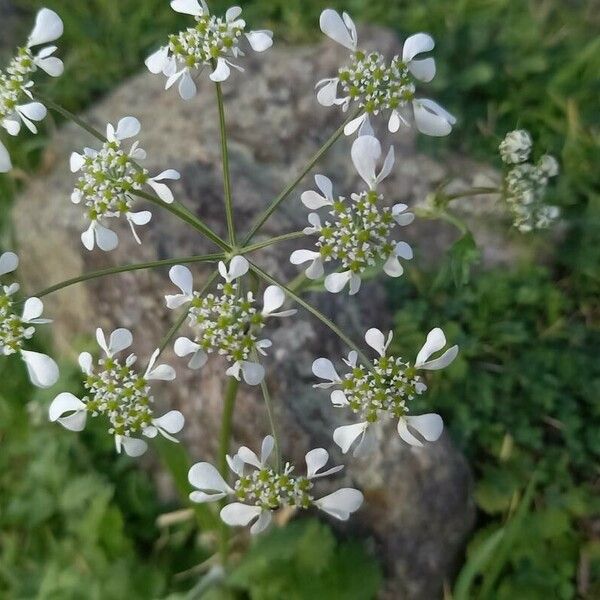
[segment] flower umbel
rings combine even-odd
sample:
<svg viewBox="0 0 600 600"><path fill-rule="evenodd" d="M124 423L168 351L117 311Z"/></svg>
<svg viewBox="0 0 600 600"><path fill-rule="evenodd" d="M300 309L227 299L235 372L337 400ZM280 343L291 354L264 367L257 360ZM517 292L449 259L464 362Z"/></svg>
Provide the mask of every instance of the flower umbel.
<svg viewBox="0 0 600 600"><path fill-rule="evenodd" d="M399 257L408 260L413 256L411 247L404 241L397 242L389 236L396 224L403 226L410 224L414 219L414 215L407 211L406 204L397 204L390 208L379 206L384 197L377 192L377 187L390 173L394 164L394 148L390 147L380 172L375 171L382 154L381 144L374 136L366 135L357 138L352 145L352 157L355 167L367 185L369 190L352 194L349 201L343 197L334 198L332 182L324 175L316 175L315 181L321 193L312 190L303 193L301 198L304 205L313 210L327 207L330 219L323 221L316 212L310 213L308 219L311 226L303 231L308 235L319 235L316 244L317 250L298 250L292 253L290 260L293 264L311 263L306 271L307 277L316 279L324 275L324 263L337 262L341 267L342 271L326 275L325 286L328 291L335 293L340 292L348 282L350 295L357 293L361 284L361 275L366 269L379 263L383 263L383 269L389 276L398 277L404 272Z"/></svg>
<svg viewBox="0 0 600 600"><path fill-rule="evenodd" d="M103 330L98 327L95 338L106 357L99 359L94 369L92 355L85 351L79 355L79 364L86 377L84 384L87 394L81 399L69 393L61 393L52 402L49 409L50 421L57 421L66 428L73 431L83 431L88 416L105 416L109 423L108 433L114 435L116 448L119 453L123 449L130 456L139 456L147 450L147 442L131 436L140 435L153 439L159 433L172 441L177 442L173 435L183 429L184 417L180 412L173 410L158 418L154 417L153 405L154 401L150 382L154 380L172 381L176 376L173 368L167 365L155 365L160 350L155 350L143 375L134 368L137 358L134 354L128 355L124 361L115 355L130 347L133 341L131 331L122 328L113 331L107 343Z"/></svg>
<svg viewBox="0 0 600 600"><path fill-rule="evenodd" d="M347 453L356 440L360 438L353 455L367 453L373 440L368 434L370 426L387 417L398 419L398 433L403 440L413 446L423 446L422 442L409 429L416 431L426 441L436 441L442 433L443 425L441 418L436 414L409 416L409 403L428 388L417 373L421 370L437 370L448 366L458 355L458 346L453 346L438 357L430 360L431 355L443 349L446 344L445 335L439 327L429 332L425 343L419 352L413 365L401 358L387 355L387 351L392 339L392 331L386 338L380 330L373 328L366 332L364 341L380 355L369 367L359 364L357 353L353 350L344 361L350 370L341 378L329 358L319 358L312 365L313 374L327 382L314 385L325 389L337 387L331 394L331 403L338 408L348 408L360 417L360 423L340 427L335 430L333 437L343 453Z"/></svg>
<svg viewBox="0 0 600 600"><path fill-rule="evenodd" d="M246 24L240 17L242 8L235 6L228 9L224 18L212 16L205 1L191 0L173 0L170 5L175 11L193 16L196 21L196 25L178 33L170 36L168 45L162 47L146 60L146 65L151 72L157 74L162 73L167 77L166 90L177 83L180 96L186 100L195 96L197 89L191 73L202 71L206 66L212 69L210 79L215 82L225 81L230 75L231 67L241 71L245 70L230 60L245 56L240 46L240 40L244 35L252 49L257 52L263 52L272 46L272 32L266 30L245 32Z"/></svg>
<svg viewBox="0 0 600 600"><path fill-rule="evenodd" d="M17 314L14 310L13 296L20 290L18 282L7 285L3 285L0 289L0 355L6 356L18 353L20 354L27 368L30 379L36 387L47 388L55 384L59 376L59 370L55 361L45 354L24 349L25 343L32 338L35 332L35 325L51 323L51 320L42 318L43 304L39 298L32 297L26 300L21 314ZM18 256L11 252L5 252L0 257L0 278L16 270L18 266Z"/></svg>
<svg viewBox="0 0 600 600"><path fill-rule="evenodd" d="M284 507L291 507L305 509L315 506L339 520L346 520L362 505L363 497L361 492L352 488L342 488L320 499L315 499L313 494L314 480L339 472L344 466L336 466L321 472L330 458L328 452L323 447L312 450L306 454L307 474L299 476L294 475L294 467L288 462L280 474L267 463L274 446L273 436L268 436L263 439L260 458L249 448L242 446L233 457L227 456L227 461L231 471L238 477L232 488L214 466L206 462L197 463L191 467L188 476L190 482L198 491L193 491L190 495L190 500L197 503L203 503L216 501L229 496L236 500L221 509L220 516L225 523L232 526L246 526L255 520L250 530L253 535L266 529L272 520L272 512ZM251 468L250 472L246 472L247 467Z"/></svg>
<svg viewBox="0 0 600 600"><path fill-rule="evenodd" d="M358 130L360 134L371 132L369 117L389 111L388 127L391 132L397 132L401 124L408 127L407 112L411 106L417 129L426 135L435 136L444 136L449 134L456 119L433 100L416 98L416 81L429 82L434 78L436 70L434 58L415 59L418 55L431 51L434 47L434 40L426 33L416 33L405 40L402 56L396 56L388 63L383 55L377 52L367 53L359 49L355 24L347 13L340 15L332 9L326 9L321 13L320 24L323 33L352 52L350 64L339 69L337 77L322 80L317 83L317 100L324 106L341 105L344 112L353 104L360 108L361 114L346 125L345 132L348 136Z"/></svg>
<svg viewBox="0 0 600 600"><path fill-rule="evenodd" d="M295 310L278 311L286 300L282 289L276 286L269 286L264 291L262 312L257 309L253 292L242 293L238 279L247 273L250 264L243 256L234 256L228 269L223 261L219 263L219 271L225 281L217 286L219 294L210 293L203 297L193 290L192 274L187 267L179 266L172 267L169 274L172 282L180 288L181 294L166 296L167 307L173 309L188 303L188 322L194 333L194 340L182 336L175 341L175 351L178 356L193 355L187 366L193 369L201 368L206 362L209 354L214 353L224 356L231 365L225 373L238 379L242 376L248 385L257 385L264 379L264 368L257 361L258 354L266 354L265 350L272 345L270 340L258 338L268 317L283 317L295 314Z"/></svg>
<svg viewBox="0 0 600 600"><path fill-rule="evenodd" d="M513 215L514 226L522 232L528 232L535 229L546 228L559 218L560 212L558 207L545 204L544 200L550 179L558 175L559 169L558 163L554 156L545 154L535 163L529 161L532 148L532 140L528 132L524 130L516 130L508 133L499 146L500 155L504 163L510 166L505 175L504 186L504 195L507 203Z"/></svg>
<svg viewBox="0 0 600 600"><path fill-rule="evenodd" d="M179 179L180 174L172 169L165 170L154 177L150 177L147 170L138 166L136 161L146 159L146 153L136 140L129 149L124 151L122 141L137 136L141 127L139 121L133 117L123 117L115 128L112 124L108 124L106 134L107 140L99 151L85 147L83 154L72 152L70 160L71 172L81 174L71 197L73 203L86 206L86 217L90 224L87 230L81 235L82 244L90 251L97 245L103 252L115 249L118 244L118 236L105 225L108 219L124 216L129 224L137 242L141 243L134 226L147 224L153 215L148 211L133 212L134 194L146 185L150 186L161 200L167 203L172 203L174 199L171 190L161 181Z"/></svg>
<svg viewBox="0 0 600 600"><path fill-rule="evenodd" d="M39 68L51 76L58 77L63 73L63 61L51 55L57 50L57 46L45 46L35 53L32 48L51 42L61 37L63 32L63 22L54 11L44 8L37 13L34 27L25 46L17 49L17 54L4 71L0 70L0 124L12 137L19 134L22 122L33 133L38 133L34 122L43 120L47 113L46 107L38 102L30 102L33 98L32 89L34 85L33 76ZM0 140L0 174L10 171L12 164L7 150Z"/></svg>

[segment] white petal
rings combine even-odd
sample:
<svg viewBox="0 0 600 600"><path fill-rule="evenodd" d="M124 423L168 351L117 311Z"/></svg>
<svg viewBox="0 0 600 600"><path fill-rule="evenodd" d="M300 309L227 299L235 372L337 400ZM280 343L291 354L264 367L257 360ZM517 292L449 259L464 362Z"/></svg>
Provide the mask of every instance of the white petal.
<svg viewBox="0 0 600 600"><path fill-rule="evenodd" d="M138 119L132 116L128 116L121 119L118 123L115 135L118 140L122 140L130 138L137 136L141 129L141 125Z"/></svg>
<svg viewBox="0 0 600 600"><path fill-rule="evenodd" d="M86 231L81 234L81 240L85 248L92 252L95 244L95 226L93 221L90 225Z"/></svg>
<svg viewBox="0 0 600 600"><path fill-rule="evenodd" d="M22 320L26 323L28 323L35 319L37 319L42 315L43 311L43 303L40 299L32 297L32 298L27 299L24 305L22 316Z"/></svg>
<svg viewBox="0 0 600 600"><path fill-rule="evenodd" d="M428 334L425 343L418 354L415 362L415 366L419 366L425 362L433 353L442 349L446 344L446 338L441 328L433 328Z"/></svg>
<svg viewBox="0 0 600 600"><path fill-rule="evenodd" d="M150 371L146 373L146 379L151 380L173 381L176 377L176 373L173 367L163 364L159 365Z"/></svg>
<svg viewBox="0 0 600 600"><path fill-rule="evenodd" d="M236 474L241 477L244 473L244 467L245 463L237 454L232 457L226 454L226 459L230 470Z"/></svg>
<svg viewBox="0 0 600 600"><path fill-rule="evenodd" d="M417 33L407 38L403 47L402 60L406 63L410 62L415 56L421 53L431 51L435 45L433 38L429 35L424 33Z"/></svg>
<svg viewBox="0 0 600 600"><path fill-rule="evenodd" d="M118 453L122 447L127 455L131 457L138 457L144 454L148 447L147 443L143 440L124 436L115 436L115 440Z"/></svg>
<svg viewBox="0 0 600 600"><path fill-rule="evenodd" d="M255 467L259 469L263 468L264 462L260 460L254 451L245 446L241 446L237 453L237 457L245 463Z"/></svg>
<svg viewBox="0 0 600 600"><path fill-rule="evenodd" d="M404 269L398 258L395 254L391 254L383 265L383 269L386 274L391 277L400 277L404 273Z"/></svg>
<svg viewBox="0 0 600 600"><path fill-rule="evenodd" d="M30 379L35 386L42 388L49 388L57 382L59 375L59 370L55 361L47 355L37 352L21 350L21 354L27 368Z"/></svg>
<svg viewBox="0 0 600 600"><path fill-rule="evenodd" d="M78 358L78 363L83 372L89 376L92 372L92 355L88 352L81 352Z"/></svg>
<svg viewBox="0 0 600 600"><path fill-rule="evenodd" d="M229 281L231 281L244 275L248 272L249 268L249 263L245 257L239 255L235 255L230 261L228 273Z"/></svg>
<svg viewBox="0 0 600 600"><path fill-rule="evenodd" d="M168 204L172 204L174 200L174 196L170 188L166 184L158 182L154 179L148 179L147 183L154 191L159 198L164 202Z"/></svg>
<svg viewBox="0 0 600 600"><path fill-rule="evenodd" d="M272 435L267 435L263 440L261 447L261 461L264 465L274 449L275 441Z"/></svg>
<svg viewBox="0 0 600 600"><path fill-rule="evenodd" d="M441 356L435 359L422 363L419 368L429 370L438 370L444 368L453 362L456 357L458 353L459 349L457 345L450 348L444 352Z"/></svg>
<svg viewBox="0 0 600 600"><path fill-rule="evenodd" d="M174 349L176 356L183 357L196 352L200 349L200 346L187 337L178 337L174 344Z"/></svg>
<svg viewBox="0 0 600 600"><path fill-rule="evenodd" d="M242 379L240 379L241 367L241 363L240 361L236 361L235 363L228 368L225 372L227 376L229 376L233 377L239 381Z"/></svg>
<svg viewBox="0 0 600 600"><path fill-rule="evenodd" d="M375 328L372 328L367 331L365 335L365 339L366 343L376 351L380 356L384 356L386 352L387 348L386 340L384 334L380 330Z"/></svg>
<svg viewBox="0 0 600 600"><path fill-rule="evenodd" d="M212 494L208 494L204 492L198 491L192 491L189 495L190 500L195 503L201 503L212 502L217 501L227 496L227 494L223 492Z"/></svg>
<svg viewBox="0 0 600 600"><path fill-rule="evenodd" d="M280 308L285 301L285 292L278 286L272 285L265 288L263 299L263 307L262 314L266 316Z"/></svg>
<svg viewBox="0 0 600 600"><path fill-rule="evenodd" d="M364 436L368 426L368 421L360 423L339 427L335 429L333 436L334 441L340 448L345 455L348 452L353 443L360 437Z"/></svg>
<svg viewBox="0 0 600 600"><path fill-rule="evenodd" d="M217 64L214 70L210 75L210 79L215 82L222 82L228 79L230 75L230 68L228 62L224 58L220 58L217 60Z"/></svg>
<svg viewBox="0 0 600 600"><path fill-rule="evenodd" d="M351 276L350 280L349 291L349 295L355 295L359 290L361 286L361 279L357 274L353 273Z"/></svg>
<svg viewBox="0 0 600 600"><path fill-rule="evenodd" d="M136 225L144 225L150 222L153 214L149 211L141 211L137 212L133 212L127 213L127 219L132 223Z"/></svg>
<svg viewBox="0 0 600 600"><path fill-rule="evenodd" d="M365 113L347 123L344 129L344 134L347 136L351 135L357 131L363 124L368 117L367 113Z"/></svg>
<svg viewBox="0 0 600 600"><path fill-rule="evenodd" d="M272 511L268 510L263 510L260 515L256 522L251 526L250 533L253 535L259 534L267 528L270 524L272 520Z"/></svg>
<svg viewBox="0 0 600 600"><path fill-rule="evenodd" d="M413 257L413 252L411 246L405 242L398 242L394 250L395 255L406 260L411 260Z"/></svg>
<svg viewBox="0 0 600 600"><path fill-rule="evenodd" d="M405 226L413 222L415 218L414 214L409 212L405 212L407 208L408 208L406 204L397 204L392 207L392 215L395 221L401 226Z"/></svg>
<svg viewBox="0 0 600 600"><path fill-rule="evenodd" d="M99 326L96 330L96 340L101 349L104 351L107 356L110 356L110 352L109 349L104 332L103 331Z"/></svg>
<svg viewBox="0 0 600 600"><path fill-rule="evenodd" d="M417 79L424 82L430 82L435 77L436 69L435 60L430 57L425 59L411 61L408 65L409 70L414 76Z"/></svg>
<svg viewBox="0 0 600 600"><path fill-rule="evenodd" d="M114 250L118 245L118 236L112 231L96 222L93 231L95 237L96 243L101 250L107 252ZM83 242L83 235L82 240Z"/></svg>
<svg viewBox="0 0 600 600"><path fill-rule="evenodd" d="M429 136L439 137L448 135L452 130L452 126L456 121L456 119L435 102L427 99L419 99L413 101L413 107L416 125L419 131Z"/></svg>
<svg viewBox="0 0 600 600"><path fill-rule="evenodd" d="M348 406L349 402L346 396L342 390L336 390L331 393L330 398L333 405L337 407L341 407Z"/></svg>
<svg viewBox="0 0 600 600"><path fill-rule="evenodd" d="M329 459L329 453L323 448L317 448L308 452L305 456L306 463L307 467L307 477L310 479L322 468L325 466Z"/></svg>
<svg viewBox="0 0 600 600"><path fill-rule="evenodd" d="M53 41L61 37L64 31L63 22L56 12L46 8L42 8L37 14L34 28L29 37L27 46L31 47Z"/></svg>
<svg viewBox="0 0 600 600"><path fill-rule="evenodd" d="M52 402L49 408L49 419L52 423L57 421L66 428L72 431L81 431L84 429L87 417L86 406L80 399L69 393L65 392L58 395Z"/></svg>
<svg viewBox="0 0 600 600"><path fill-rule="evenodd" d="M171 410L161 417L153 420L153 424L160 429L163 429L169 433L174 434L180 432L184 426L185 420L183 414L179 411L175 410Z"/></svg>
<svg viewBox="0 0 600 600"><path fill-rule="evenodd" d="M326 9L321 13L320 20L320 27L323 33L335 41L352 51L356 51L356 41L352 36L346 24L340 15L335 11L331 9Z"/></svg>
<svg viewBox="0 0 600 600"><path fill-rule="evenodd" d="M374 136L361 136L356 139L352 145L351 154L354 165L361 178L372 188L376 180L376 173L375 175L376 164L380 157L382 152L380 143Z"/></svg>
<svg viewBox="0 0 600 600"><path fill-rule="evenodd" d="M297 250L292 253L290 257L290 262L295 265L302 264L309 261L313 261L321 256L318 252L302 249L304 250Z"/></svg>
<svg viewBox="0 0 600 600"><path fill-rule="evenodd" d="M76 173L82 168L85 163L85 157L76 152L73 152L70 157L70 169L72 173Z"/></svg>
<svg viewBox="0 0 600 600"><path fill-rule="evenodd" d="M172 9L177 12L194 16L201 16L203 12L202 8L197 0L172 0L171 5Z"/></svg>
<svg viewBox="0 0 600 600"><path fill-rule="evenodd" d="M0 140L0 173L5 173L9 172L12 168L12 163L8 151L2 142Z"/></svg>
<svg viewBox="0 0 600 600"><path fill-rule="evenodd" d="M205 492L214 492L233 493L232 488L228 485L219 472L212 464L205 462L201 462L193 465L188 472L188 480L192 486Z"/></svg>
<svg viewBox="0 0 600 600"><path fill-rule="evenodd" d="M306 269L305 273L308 278L313 280L318 279L324 275L324 269L323 262L319 257L314 260L310 266Z"/></svg>
<svg viewBox="0 0 600 600"><path fill-rule="evenodd" d="M12 252L4 252L0 257L0 276L4 275L8 273L13 272L17 269L19 262L18 256Z"/></svg>
<svg viewBox="0 0 600 600"><path fill-rule="evenodd" d="M149 71L154 74L159 74L163 71L168 61L168 57L169 51L167 46L160 48L152 54L145 60L145 64Z"/></svg>
<svg viewBox="0 0 600 600"><path fill-rule="evenodd" d="M317 210L323 207L330 206L334 203L330 200L322 196L313 190L309 190L302 193L301 198L302 203L310 210Z"/></svg>
<svg viewBox="0 0 600 600"><path fill-rule="evenodd" d="M22 117L23 115L28 119L35 121L40 121L44 119L47 115L47 111L46 107L42 104L38 102L32 102L17 107L17 110ZM28 123L25 121L26 125Z"/></svg>
<svg viewBox="0 0 600 600"><path fill-rule="evenodd" d="M390 146L380 173L377 175L376 182L379 183L389 176L393 168L395 161L395 154L394 147Z"/></svg>
<svg viewBox="0 0 600 600"><path fill-rule="evenodd" d="M133 337L131 333L128 329L122 328L118 328L111 333L108 348L108 354L111 356L131 346L133 342Z"/></svg>
<svg viewBox="0 0 600 600"><path fill-rule="evenodd" d="M352 278L352 271L346 271L339 273L332 273L328 275L325 279L324 283L325 287L329 292L334 293L339 293Z"/></svg>
<svg viewBox="0 0 600 600"><path fill-rule="evenodd" d="M317 84L320 88L317 93L317 100L320 105L327 107L332 106L336 103L339 83L339 78L332 78L323 80Z"/></svg>
<svg viewBox="0 0 600 600"><path fill-rule="evenodd" d="M313 362L312 367L312 371L315 376L330 382L342 382L333 364L329 359L323 358L318 358Z"/></svg>
<svg viewBox="0 0 600 600"><path fill-rule="evenodd" d="M178 91L182 99L187 101L196 95L197 91L196 85L190 74L187 68L182 74L179 81Z"/></svg>
<svg viewBox="0 0 600 600"><path fill-rule="evenodd" d="M16 117L11 118L7 118L0 122L0 125L5 128L9 135L13 136L17 136L19 133L21 128L21 124Z"/></svg>
<svg viewBox="0 0 600 600"><path fill-rule="evenodd" d="M235 502L224 506L220 513L221 518L227 525L234 526L246 526L254 519L260 516L262 509L257 506L250 506L237 502Z"/></svg>
<svg viewBox="0 0 600 600"><path fill-rule="evenodd" d="M341 520L347 520L351 514L358 510L362 504L364 500L363 494L358 490L351 488L343 488L320 499L315 501L315 505L320 509L332 516Z"/></svg>
<svg viewBox="0 0 600 600"><path fill-rule="evenodd" d="M60 77L64 72L64 66L63 61L56 57L48 57L50 58L40 59L39 58L34 61L38 67L52 77Z"/></svg>
<svg viewBox="0 0 600 600"><path fill-rule="evenodd" d="M241 361L241 369L244 380L248 385L256 385L260 384L263 380L265 375L265 371L263 366L257 363L246 361Z"/></svg>
<svg viewBox="0 0 600 600"><path fill-rule="evenodd" d="M193 293L193 277L189 268L182 265L174 265L169 271L169 278L182 292L186 296L192 297Z"/></svg>
<svg viewBox="0 0 600 600"><path fill-rule="evenodd" d="M438 440L443 431L443 421L441 417L433 412L428 414L413 416L407 416L406 419L408 423L408 426L414 429L426 440L432 442Z"/></svg>
<svg viewBox="0 0 600 600"><path fill-rule="evenodd" d="M251 31L245 34L253 50L257 52L262 52L268 49L273 45L272 32L267 30L260 30L256 31Z"/></svg>

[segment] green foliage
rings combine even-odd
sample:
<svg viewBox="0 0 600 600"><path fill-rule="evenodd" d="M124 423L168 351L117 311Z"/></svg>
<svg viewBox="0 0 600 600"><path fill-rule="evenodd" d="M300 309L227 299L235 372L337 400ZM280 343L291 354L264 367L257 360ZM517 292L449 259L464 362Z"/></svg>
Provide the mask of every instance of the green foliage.
<svg viewBox="0 0 600 600"><path fill-rule="evenodd" d="M407 357L419 345L423 332L440 324L451 341L459 343L461 351L455 365L442 377L432 377L430 388L418 409L440 411L455 440L460 444L473 464L476 476L475 499L481 511L480 528L470 543L466 563L458 583L470 582L466 592L457 593L456 600L464 597L480 599L537 598L575 598L576 573L581 553L590 542L583 531L584 522L600 511L600 503L593 492L600 462L600 365L597 360L600 338L599 326L587 317L586 308L597 300L575 286L576 276L556 284L547 268L524 266L514 271L495 270L475 276L469 286L457 288L453 280L414 275L413 280L395 283L391 294L396 307L395 348ZM538 482L534 504L516 518L522 495L534 472ZM498 572L500 538L506 538L506 530L510 530L510 547ZM591 561L591 577L600 577L600 563L596 558ZM492 584L484 585L490 571L497 571Z"/></svg>
<svg viewBox="0 0 600 600"><path fill-rule="evenodd" d="M343 598L347 600L370 600L375 598L381 582L381 574L375 559L368 555L361 544L350 541L338 542L328 527L316 520L305 519L290 524L285 529L274 529L267 535L258 539L227 580L228 585L239 592L244 591L251 600L307 600L317 598Z"/></svg>

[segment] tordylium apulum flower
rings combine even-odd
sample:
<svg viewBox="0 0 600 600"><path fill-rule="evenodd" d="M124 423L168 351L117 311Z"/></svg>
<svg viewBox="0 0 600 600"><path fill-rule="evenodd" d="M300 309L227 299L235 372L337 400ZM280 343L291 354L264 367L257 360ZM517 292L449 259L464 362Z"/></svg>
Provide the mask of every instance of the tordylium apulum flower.
<svg viewBox="0 0 600 600"><path fill-rule="evenodd" d="M351 514L358 510L363 502L362 492L352 488L342 488L319 499L314 499L313 490L315 480L339 472L344 466L335 466L321 472L329 460L329 453L323 448L312 449L305 456L307 470L306 475L294 475L294 467L287 462L282 472L278 472L267 463L274 446L273 436L268 436L263 440L260 458L249 448L242 446L233 457L227 456L228 465L237 478L231 487L212 464L205 462L197 463L191 467L188 476L190 482L198 491L191 492L190 497L192 502L201 503L217 501L229 496L235 500L222 508L220 512L221 519L230 526L246 526L255 521L250 530L255 535L268 527L271 521L273 512L283 507L306 509L314 506L340 520L347 520Z"/></svg>
<svg viewBox="0 0 600 600"><path fill-rule="evenodd" d="M411 106L417 129L426 135L443 136L450 134L456 119L433 100L415 97L416 81L429 82L434 78L436 71L435 62L432 57L416 59L419 55L433 50L435 43L430 35L418 32L405 40L401 57L395 55L389 63L380 52L368 53L359 49L355 24L347 13L340 15L332 9L326 9L321 13L320 24L323 33L352 52L350 64L339 69L337 77L321 80L317 85L317 100L324 106L341 105L345 112L351 106L359 107L361 114L346 125L345 130L346 136L358 131L364 133L371 132L370 117L382 113L389 114L388 127L391 132L397 132L401 125L408 126L408 113Z"/></svg>
<svg viewBox="0 0 600 600"><path fill-rule="evenodd" d="M336 408L348 409L359 416L359 423L339 427L334 431L333 440L346 454L358 438L353 455L367 454L375 441L371 426L387 418L398 419L397 427L400 437L409 444L415 446L423 445L417 434L427 441L436 441L443 431L443 421L438 414L409 415L409 405L415 396L423 393L428 388L417 373L421 370L437 370L448 366L458 355L458 346L453 346L436 358L430 359L432 355L446 347L446 337L439 327L430 331L425 343L417 355L414 365L400 357L388 356L387 351L392 339L392 331L386 338L380 330L373 328L366 331L365 342L378 353L379 357L369 365L360 365L356 351L352 351L344 362L350 370L341 377L329 359L320 358L313 362L312 370L315 376L324 379L327 383L317 383L314 387L326 389L336 387L329 398Z"/></svg>
<svg viewBox="0 0 600 600"><path fill-rule="evenodd" d="M499 150L502 160L508 167L504 180L504 197L513 215L514 226L524 233L536 229L546 228L559 218L560 212L558 207L545 204L544 199L549 183L549 179L558 175L559 166L555 157L548 154L541 156L537 163L529 162L532 149L532 140L530 134L525 130L515 130L508 133L500 144Z"/></svg>
<svg viewBox="0 0 600 600"><path fill-rule="evenodd" d="M57 421L64 427L72 431L83 431L88 416L105 416L109 422L108 434L114 435L117 452L123 449L128 456L140 456L147 450L147 442L134 436L142 435L153 439L159 433L169 440L177 442L173 435L183 428L184 418L181 412L172 410L158 418L154 417L153 405L154 401L150 382L155 380L172 381L176 375L174 369L167 365L155 365L160 351L155 349L143 374L134 368L138 357L131 353L123 360L115 356L130 347L133 341L131 332L123 328L114 330L107 341L104 332L99 327L96 332L96 339L105 356L97 361L96 368L91 354L85 351L79 355L79 364L85 376L84 385L87 394L81 399L68 392L60 393L49 406L49 419L53 422Z"/></svg>
<svg viewBox="0 0 600 600"><path fill-rule="evenodd" d="M45 354L24 349L24 344L35 334L35 325L51 323L51 320L42 318L43 304L39 298L32 297L26 300L20 313L15 312L13 296L19 291L20 287L18 283L11 283L0 288L0 355L6 356L18 353L20 354L27 368L32 383L38 387L47 388L55 384L59 376L59 370L55 361ZM19 260L16 254L12 252L5 252L0 257L0 278L17 270Z"/></svg>
<svg viewBox="0 0 600 600"><path fill-rule="evenodd" d="M262 311L257 308L254 295L251 291L243 292L238 279L248 272L249 263L243 256L234 256L228 267L221 261L218 266L221 275L225 281L217 286L218 294L210 293L204 296L194 291L192 274L188 268L178 265L171 268L169 273L171 281L181 290L180 294L166 296L166 304L171 310L187 304L189 324L194 334L194 340L183 336L177 339L174 346L175 353L181 357L191 355L188 367L199 370L206 362L209 354L216 353L225 357L230 364L226 374L240 380L240 375L248 385L258 385L264 379L264 368L257 360L259 354L266 355L266 351L273 343L268 339L258 339L268 317L283 317L295 314L295 310L278 311L285 302L285 293L277 286L269 286L264 290Z"/></svg>
<svg viewBox="0 0 600 600"><path fill-rule="evenodd" d="M272 32L267 30L245 32L246 24L240 16L242 11L240 7L235 6L228 9L224 18L211 15L205 0L173 0L170 5L175 11L193 16L196 22L195 26L170 36L168 45L162 47L146 59L146 65L153 74L163 74L167 77L166 90L177 83L180 96L187 101L195 95L197 90L193 75L207 67L211 69L210 79L215 82L221 82L228 79L232 67L240 71L245 69L231 61L245 55L240 46L240 37L245 36L251 48L257 52L263 52L272 46Z"/></svg>
<svg viewBox="0 0 600 600"><path fill-rule="evenodd" d="M314 280L324 275L324 263L338 263L342 271L326 275L324 284L327 290L334 293L340 292L348 283L350 295L357 293L361 284L361 274L370 267L382 262L384 272L393 278L402 275L403 269L399 259L410 260L413 255L411 247L404 241L397 242L390 237L392 230L396 224L403 226L410 224L414 219L414 215L407 211L407 204L396 204L390 208L379 206L384 197L377 192L377 187L390 173L394 164L394 148L390 147L381 170L377 173L377 164L382 155L381 144L374 136L364 135L354 141L351 154L355 168L367 185L369 190L352 194L349 201L343 197L334 198L332 182L324 175L316 175L315 180L321 193L312 190L304 192L301 197L303 204L312 211L327 207L329 218L323 221L317 212L310 213L308 219L311 226L303 230L305 234L318 236L315 250L295 250L289 260L294 264L311 263L306 271L306 276Z"/></svg>
<svg viewBox="0 0 600 600"><path fill-rule="evenodd" d="M168 169L151 178L148 171L138 166L137 161L146 159L146 152L139 146L139 142L135 141L128 150L123 149L122 141L137 136L141 128L139 121L133 117L129 116L121 119L116 128L111 124L107 125L106 136L107 140L100 150L85 148L83 154L72 152L70 159L70 168L73 173L81 173L71 197L72 203L83 204L86 209L86 220L90 222L87 230L80 235L83 245L90 251L97 245L102 251L111 251L118 246L118 235L106 226L109 219L124 216L129 224L137 242L141 243L134 226L146 225L153 215L148 210L133 212L134 194L146 185L150 186L158 197L166 203L173 203L174 196L163 180L178 180L180 175L176 170Z"/></svg>
<svg viewBox="0 0 600 600"><path fill-rule="evenodd" d="M62 20L54 11L44 8L37 13L34 27L25 46L18 49L16 55L5 70L0 70L0 126L6 130L8 134L14 136L18 135L22 122L32 133L38 133L34 122L43 120L47 113L46 107L39 102L33 101L32 89L34 85L33 76L39 68L51 76L58 77L63 73L63 61L51 55L57 50L57 46L46 46L34 52L33 48L56 40L62 36L63 30ZM6 173L13 167L7 150L0 139L0 173Z"/></svg>

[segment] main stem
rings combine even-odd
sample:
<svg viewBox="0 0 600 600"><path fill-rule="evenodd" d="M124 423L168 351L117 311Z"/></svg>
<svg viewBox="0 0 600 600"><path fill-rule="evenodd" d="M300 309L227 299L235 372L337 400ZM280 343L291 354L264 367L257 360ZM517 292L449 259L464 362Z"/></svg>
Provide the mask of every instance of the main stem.
<svg viewBox="0 0 600 600"><path fill-rule="evenodd" d="M297 186L300 182L313 167L329 150L342 135L345 127L347 123L358 115L358 110L349 116L346 120L332 135L318 151L312 157L304 168L292 182L282 190L280 194L276 197L262 214L257 219L249 232L244 239L243 244L245 246L249 243L257 232L261 229L264 224L277 209L279 206Z"/></svg>
<svg viewBox="0 0 600 600"><path fill-rule="evenodd" d="M225 393L223 409L219 442L219 448L218 465L219 471L226 481L228 473L227 455L229 451L232 429L232 424L236 398L239 386L239 381L235 378L231 377L228 382ZM229 551L229 530L227 525L221 521L219 544L222 564L226 565ZM220 504L222 509L227 500L222 500Z"/></svg>
<svg viewBox="0 0 600 600"><path fill-rule="evenodd" d="M219 120L221 144L221 151L223 174L224 196L227 225L230 245L235 247L236 241L233 214L233 206L231 185L230 176L229 159L227 141L227 136L222 88L220 83L215 83L219 116Z"/></svg>

